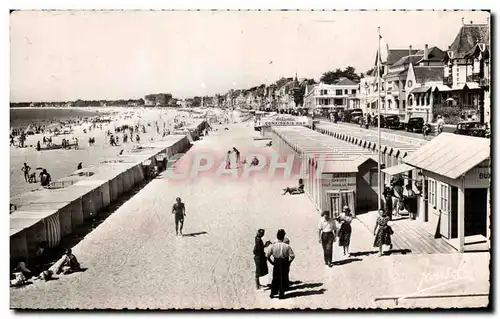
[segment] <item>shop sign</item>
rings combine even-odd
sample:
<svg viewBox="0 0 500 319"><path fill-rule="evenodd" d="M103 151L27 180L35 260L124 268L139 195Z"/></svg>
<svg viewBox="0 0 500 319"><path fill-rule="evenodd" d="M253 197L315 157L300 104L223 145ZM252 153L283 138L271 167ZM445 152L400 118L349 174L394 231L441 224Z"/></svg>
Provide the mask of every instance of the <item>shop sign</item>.
<svg viewBox="0 0 500 319"><path fill-rule="evenodd" d="M476 166L476 167L469 171L466 176L466 181L469 186L470 186L474 185L479 186L484 184L484 187L489 187L489 185L491 178L491 167L489 166Z"/></svg>
<svg viewBox="0 0 500 319"><path fill-rule="evenodd" d="M327 188L340 189L350 189L356 187L356 173L334 173L332 174L323 174L322 185Z"/></svg>

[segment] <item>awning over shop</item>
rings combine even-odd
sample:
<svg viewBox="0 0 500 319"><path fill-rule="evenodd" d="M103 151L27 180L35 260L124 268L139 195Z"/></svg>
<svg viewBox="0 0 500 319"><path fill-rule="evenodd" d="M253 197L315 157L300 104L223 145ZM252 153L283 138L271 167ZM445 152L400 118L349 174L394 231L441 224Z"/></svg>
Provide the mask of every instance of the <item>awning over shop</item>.
<svg viewBox="0 0 500 319"><path fill-rule="evenodd" d="M404 162L416 167L453 179L457 179L482 162L490 158L491 154L490 139L447 133L442 133L436 137L403 160Z"/></svg>
<svg viewBox="0 0 500 319"><path fill-rule="evenodd" d="M479 89L480 87L478 83L474 82L466 82L465 86L463 87L467 86L470 89Z"/></svg>
<svg viewBox="0 0 500 319"><path fill-rule="evenodd" d="M443 84L440 85L436 85L435 88L436 89L441 92L446 92L451 90L451 88L445 85L441 85Z"/></svg>
<svg viewBox="0 0 500 319"><path fill-rule="evenodd" d="M431 87L429 86L425 86L423 87L419 87L414 89L410 92L411 94L418 93L425 93L431 90Z"/></svg>
<svg viewBox="0 0 500 319"><path fill-rule="evenodd" d="M382 172L392 176L395 175L407 172L416 168L406 164L400 164L398 165L383 169Z"/></svg>

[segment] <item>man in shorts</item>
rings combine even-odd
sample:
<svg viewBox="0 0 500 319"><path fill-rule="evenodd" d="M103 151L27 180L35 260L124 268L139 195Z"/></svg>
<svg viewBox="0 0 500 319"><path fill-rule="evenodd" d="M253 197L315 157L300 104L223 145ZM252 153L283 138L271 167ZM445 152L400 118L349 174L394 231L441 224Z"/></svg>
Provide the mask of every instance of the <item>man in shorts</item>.
<svg viewBox="0 0 500 319"><path fill-rule="evenodd" d="M182 233L184 218L186 216L185 211L185 205L186 204L182 203L180 196L176 198L176 203L173 205L172 210L172 214L174 214L175 220L176 236L181 236L182 238Z"/></svg>

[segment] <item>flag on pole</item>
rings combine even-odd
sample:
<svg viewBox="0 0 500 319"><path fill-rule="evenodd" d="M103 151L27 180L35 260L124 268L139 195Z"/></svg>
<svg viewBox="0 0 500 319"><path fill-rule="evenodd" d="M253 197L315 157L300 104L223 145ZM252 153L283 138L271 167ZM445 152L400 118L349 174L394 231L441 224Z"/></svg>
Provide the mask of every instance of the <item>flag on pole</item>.
<svg viewBox="0 0 500 319"><path fill-rule="evenodd" d="M385 41L384 39L379 32L380 46L380 51L378 55L380 64L387 62L388 54L388 45Z"/></svg>

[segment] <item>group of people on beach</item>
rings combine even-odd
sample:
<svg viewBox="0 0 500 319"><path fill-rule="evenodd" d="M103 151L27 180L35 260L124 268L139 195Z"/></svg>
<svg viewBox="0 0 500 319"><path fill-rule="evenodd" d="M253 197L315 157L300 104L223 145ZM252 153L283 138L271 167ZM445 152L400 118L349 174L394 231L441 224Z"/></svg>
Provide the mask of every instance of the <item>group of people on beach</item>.
<svg viewBox="0 0 500 319"><path fill-rule="evenodd" d="M76 272L84 271L76 256L75 256L70 248L66 249L63 258L62 262L57 265L54 269L46 269L50 258L48 248L48 243L44 241L38 244L34 260L33 259L34 267L29 268L25 260L21 259L18 260L11 274L10 283L10 287L20 287L28 283L30 279L33 280L42 280L46 282L52 280L57 279L52 275L57 274L70 274Z"/></svg>
<svg viewBox="0 0 500 319"><path fill-rule="evenodd" d="M36 183L36 174L35 172L31 172L31 167L25 162L22 167L21 170L22 171L24 176L25 182L30 183ZM40 182L42 187L47 186L49 185L51 181L51 177L47 170L42 168L38 168L42 170L39 176L40 178Z"/></svg>

